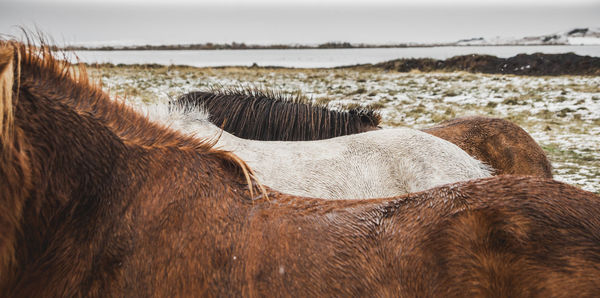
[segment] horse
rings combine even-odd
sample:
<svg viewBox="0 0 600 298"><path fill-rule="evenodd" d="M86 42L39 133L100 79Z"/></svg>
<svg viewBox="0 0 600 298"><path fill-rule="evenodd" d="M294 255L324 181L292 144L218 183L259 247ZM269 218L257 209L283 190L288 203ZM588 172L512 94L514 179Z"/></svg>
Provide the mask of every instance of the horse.
<svg viewBox="0 0 600 298"><path fill-rule="evenodd" d="M424 190L440 185L460 181L491 176L489 168L453 144L444 140L417 130L406 128L379 130L315 141L258 141L242 139L223 131L211 122L208 115L198 105L182 102L169 105L159 104L143 111L151 118L199 137L219 136L216 145L235 154L241 158L252 168L260 182L276 190L294 195L329 199L386 197Z"/></svg>
<svg viewBox="0 0 600 298"><path fill-rule="evenodd" d="M211 121L228 132L241 138L257 140L323 140L322 133L330 126L314 119L322 119L322 115L327 108L323 106L318 110L305 108L304 103L298 103L297 97L287 97L269 92L217 90L190 92L179 97L174 101L203 106L211 116ZM469 116L446 121L438 125L423 129L423 131L453 143L472 156L490 166L494 169L493 175L511 174L518 175L529 175L549 178L553 177L551 164L543 150L528 133L516 124L504 119L479 116ZM363 129L339 133L335 130L325 138L329 138L379 129L381 116L375 111L364 108L360 113L364 115L376 115L373 117L345 117L338 120L337 127L360 127ZM330 113L342 113L359 114L356 112L338 112L330 110ZM256 105L262 107L257 109Z"/></svg>
<svg viewBox="0 0 600 298"><path fill-rule="evenodd" d="M326 105L316 104L299 94L290 96L272 91L246 88L232 89L214 89L210 91L199 91L191 92L177 98L176 102L180 105L196 105L201 102L202 106L211 114L211 121L228 132L239 137L252 140L277 141L297 141L318 140L359 133L377 129L382 117L376 112L370 109L330 110Z"/></svg>
<svg viewBox="0 0 600 298"><path fill-rule="evenodd" d="M36 47L12 40L0 41L0 286L1 297L208 296L393 296L412 297L435 296L600 296L600 196L560 182L536 177L499 176L461 182L398 197L361 200L325 200L290 196L267 188L259 190L249 167L235 154L214 148L214 141L198 139L151 121L128 106L110 99L100 88L89 81L83 66L76 67L56 59L46 46Z"/></svg>
<svg viewBox="0 0 600 298"><path fill-rule="evenodd" d="M435 126L423 129L422 131L446 140L458 146L477 159L482 161L496 170L495 174L531 175L539 177L552 178L552 167L544 151L523 128L505 119L477 116L467 116L445 121Z"/></svg>

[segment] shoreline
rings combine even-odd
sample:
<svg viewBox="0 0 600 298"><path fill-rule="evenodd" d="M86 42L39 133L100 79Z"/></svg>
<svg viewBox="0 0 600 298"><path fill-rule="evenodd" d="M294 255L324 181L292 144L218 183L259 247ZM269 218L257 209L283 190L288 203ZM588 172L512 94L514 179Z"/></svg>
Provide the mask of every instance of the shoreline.
<svg viewBox="0 0 600 298"><path fill-rule="evenodd" d="M310 67L260 66L255 64L251 66L222 66L198 67L179 64L168 65L155 63L141 64L85 63L91 67L117 67L159 68L166 67L171 68L218 69L234 68L251 69L307 69L360 69L364 70L371 69L404 73L417 71L422 72L455 72L460 71L472 73L497 74L508 74L530 76L552 76L571 75L594 76L600 75L600 57L584 56L571 53L559 54L549 54L536 53L532 54L520 54L505 59L490 55L462 55L442 60L429 58L410 58L396 59L378 63L359 64L333 67Z"/></svg>
<svg viewBox="0 0 600 298"><path fill-rule="evenodd" d="M468 44L446 43L438 44L422 44L417 45L405 44L381 45L362 44L354 45L344 45L340 46L330 45L318 45L314 46L310 45L252 45L238 46L225 44L216 46L194 45L147 45L125 46L102 46L98 47L76 46L54 47L55 50L78 51L169 51L180 50L184 51L188 50L193 51L246 50L301 50L305 49L309 50L313 49L366 49L389 48L421 48L444 47L511 47L546 46L550 47L555 46L594 46L598 44L579 44L559 43L551 44L543 43L521 44L513 44L509 43L501 44Z"/></svg>

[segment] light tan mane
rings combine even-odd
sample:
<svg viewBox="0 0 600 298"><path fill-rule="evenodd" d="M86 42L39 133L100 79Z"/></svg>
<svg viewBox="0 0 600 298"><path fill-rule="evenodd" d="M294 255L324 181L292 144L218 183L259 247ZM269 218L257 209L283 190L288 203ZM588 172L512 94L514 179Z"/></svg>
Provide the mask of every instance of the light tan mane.
<svg viewBox="0 0 600 298"><path fill-rule="evenodd" d="M13 124L12 101L12 94L14 77L13 64L13 50L9 47L0 47L0 94L1 98L0 103L0 141L2 142L3 152L6 152L6 146L10 143L9 141L12 134L11 128Z"/></svg>
<svg viewBox="0 0 600 298"><path fill-rule="evenodd" d="M29 158L27 154L28 149L21 136L21 131L14 126L14 110L17 98L13 96L15 84L15 73L20 74L20 56L12 44L2 42L0 46L0 179L1 183L0 189L0 276L2 281L6 275L10 275L11 268L15 263L15 244L18 233L20 232L24 201L25 197L31 188L31 171L29 167ZM16 84L17 90L19 85L18 77ZM13 63L16 55L17 64ZM0 290L4 285L0 283Z"/></svg>

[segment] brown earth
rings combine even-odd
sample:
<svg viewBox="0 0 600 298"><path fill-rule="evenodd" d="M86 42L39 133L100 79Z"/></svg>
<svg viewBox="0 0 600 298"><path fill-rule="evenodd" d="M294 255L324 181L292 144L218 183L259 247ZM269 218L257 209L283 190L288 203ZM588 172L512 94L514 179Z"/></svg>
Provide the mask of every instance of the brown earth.
<svg viewBox="0 0 600 298"><path fill-rule="evenodd" d="M533 54L521 54L508 58L501 58L489 55L471 55L457 56L443 60L439 60L427 58L411 59L403 59L393 60L372 65L360 65L363 66L368 66L401 72L409 72L413 70L417 70L425 72L436 71L464 71L476 73L497 74L510 74L540 76L547 75L553 76L558 75L600 75L600 57L582 56L573 53L557 54L549 54L535 53Z"/></svg>

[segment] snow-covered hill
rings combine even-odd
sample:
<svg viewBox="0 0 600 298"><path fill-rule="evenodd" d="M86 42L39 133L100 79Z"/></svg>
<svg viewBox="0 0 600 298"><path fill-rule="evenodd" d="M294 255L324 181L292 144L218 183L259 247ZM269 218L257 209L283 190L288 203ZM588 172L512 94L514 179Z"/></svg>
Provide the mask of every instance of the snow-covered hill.
<svg viewBox="0 0 600 298"><path fill-rule="evenodd" d="M600 27L596 28L575 28L564 32L540 36L534 36L519 38L496 37L492 38L483 38L483 37L467 39L456 42L456 45L600 45Z"/></svg>

